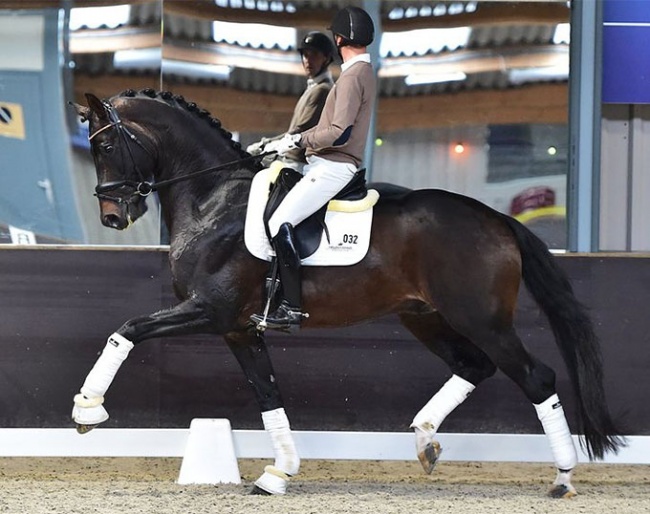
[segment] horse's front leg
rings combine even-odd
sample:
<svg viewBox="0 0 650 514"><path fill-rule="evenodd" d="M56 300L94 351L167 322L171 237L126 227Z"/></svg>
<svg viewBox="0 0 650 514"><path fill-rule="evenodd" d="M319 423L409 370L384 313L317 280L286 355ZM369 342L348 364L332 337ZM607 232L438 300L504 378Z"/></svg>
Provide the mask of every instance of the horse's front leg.
<svg viewBox="0 0 650 514"><path fill-rule="evenodd" d="M116 332L109 337L104 349L86 378L79 394L75 395L72 417L76 424L78 433L87 433L99 424L107 420L109 416L103 405L104 396L120 367L133 347L141 341L155 337L190 334L203 331L211 324L202 307L196 301L186 301L171 309L129 320Z"/></svg>
<svg viewBox="0 0 650 514"><path fill-rule="evenodd" d="M285 494L289 478L299 473L300 459L297 452L272 365L262 333L248 331L227 334L225 338L226 342L238 361L254 391L261 410L264 427L271 439L275 458L274 464L265 467L264 472L256 482L252 494Z"/></svg>

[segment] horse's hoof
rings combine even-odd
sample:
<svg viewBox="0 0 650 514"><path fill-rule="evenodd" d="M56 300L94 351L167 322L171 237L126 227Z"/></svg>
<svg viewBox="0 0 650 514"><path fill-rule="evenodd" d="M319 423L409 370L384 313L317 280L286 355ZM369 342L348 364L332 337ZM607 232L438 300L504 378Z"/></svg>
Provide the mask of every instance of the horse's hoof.
<svg viewBox="0 0 650 514"><path fill-rule="evenodd" d="M95 424L81 424L77 423L76 425L76 429L77 433L81 434L85 434L89 432L99 425Z"/></svg>
<svg viewBox="0 0 650 514"><path fill-rule="evenodd" d="M437 441L433 440L425 446L424 446L422 450L418 452L418 458L424 470L427 474L431 474L435 467L442 451L441 445Z"/></svg>
<svg viewBox="0 0 650 514"><path fill-rule="evenodd" d="M254 485L252 489L249 494L252 495L270 496L273 495L269 492L262 489L255 485Z"/></svg>
<svg viewBox="0 0 650 514"><path fill-rule="evenodd" d="M571 498L577 495L577 493L575 489L572 485L568 484L561 484L559 485L555 485L549 492L549 496L553 498L562 499L566 499Z"/></svg>
<svg viewBox="0 0 650 514"><path fill-rule="evenodd" d="M74 402L71 417L76 424L78 434L85 434L100 424L110 419L108 413L102 404L104 400L104 397L88 398L81 394L77 394L74 398Z"/></svg>

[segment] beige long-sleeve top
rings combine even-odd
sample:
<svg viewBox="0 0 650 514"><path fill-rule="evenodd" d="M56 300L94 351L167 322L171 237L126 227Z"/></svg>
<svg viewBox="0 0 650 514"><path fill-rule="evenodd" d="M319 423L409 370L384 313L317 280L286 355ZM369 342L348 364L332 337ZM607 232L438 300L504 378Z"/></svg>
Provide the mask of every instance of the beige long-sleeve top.
<svg viewBox="0 0 650 514"><path fill-rule="evenodd" d="M349 162L359 167L362 162L376 95L376 78L367 53L350 61L329 93L318 124L313 128L302 133L300 144L306 151L306 156L314 155L338 162Z"/></svg>

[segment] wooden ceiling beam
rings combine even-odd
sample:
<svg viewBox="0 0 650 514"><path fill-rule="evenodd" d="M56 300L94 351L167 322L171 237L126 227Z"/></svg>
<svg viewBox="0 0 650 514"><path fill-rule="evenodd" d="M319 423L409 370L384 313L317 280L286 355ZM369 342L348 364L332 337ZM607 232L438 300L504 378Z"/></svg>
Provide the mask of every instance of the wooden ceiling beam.
<svg viewBox="0 0 650 514"><path fill-rule="evenodd" d="M551 1L541 1L537 2L480 2L476 12L453 15L416 17L390 19L384 16L382 20L382 31L402 31L423 28L441 28L498 24L551 24L569 22L570 12L565 2ZM210 0L195 1L181 0L164 0L163 9L166 14L179 15L207 20L215 20L246 23L262 23L281 26L293 26L299 28L327 28L337 9L317 7L302 10L298 9L295 13L262 11L246 9L223 8L216 5Z"/></svg>
<svg viewBox="0 0 650 514"><path fill-rule="evenodd" d="M163 8L164 14L178 15L212 21L216 20L220 21L246 23L258 23L297 28L327 27L337 10L316 7L299 11L295 13L262 11L246 9L238 9L219 7L211 0L206 1L186 0L164 0Z"/></svg>
<svg viewBox="0 0 650 514"><path fill-rule="evenodd" d="M63 0L0 0L0 9L17 10L24 10L57 9L66 7L67 2ZM157 0L125 0L121 1L111 0L72 0L70 7L101 7L127 4L147 4Z"/></svg>
<svg viewBox="0 0 650 514"><path fill-rule="evenodd" d="M71 53L100 53L149 48L159 48L163 45L160 31L150 27L140 28L127 28L118 29L104 29L82 30L75 31L71 34L69 47Z"/></svg>
<svg viewBox="0 0 650 514"><path fill-rule="evenodd" d="M492 2L480 2L475 12L454 15L415 17L396 19L388 19L385 13L382 22L382 31L400 31L421 28L439 28L496 24L528 24L569 22L570 12L565 2L556 1ZM206 20L215 20L248 23L263 23L281 26L291 26L304 29L328 27L337 9L317 6L306 9L299 9L294 13L262 11L242 8L238 9L219 7L211 0L163 0L163 9L166 14L186 16ZM0 0L0 9L22 10L28 9L62 8L68 3L63 0ZM125 3L134 4L149 4L153 0L73 0L72 7L91 7L117 5Z"/></svg>
<svg viewBox="0 0 650 514"><path fill-rule="evenodd" d="M511 89L480 91L469 91L447 94L392 98L379 98L377 117L377 131L384 134L397 131L459 125L550 123L568 123L568 86L564 83L550 83ZM162 88L158 77L116 76L94 76L75 74L74 81L75 102L85 104L83 93L91 92L102 98L110 97L128 88L139 89L147 87L170 90L201 106L220 119L226 128L231 131L262 133L280 133L288 127L297 97L248 92L210 85L165 83Z"/></svg>

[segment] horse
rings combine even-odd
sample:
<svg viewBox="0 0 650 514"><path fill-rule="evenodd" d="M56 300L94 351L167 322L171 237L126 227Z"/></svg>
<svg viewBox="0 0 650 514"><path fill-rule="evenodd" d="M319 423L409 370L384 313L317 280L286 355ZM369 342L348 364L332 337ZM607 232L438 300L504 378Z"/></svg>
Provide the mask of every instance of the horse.
<svg viewBox="0 0 650 514"><path fill-rule="evenodd" d="M514 317L522 281L548 319L574 389L581 444L592 461L627 444L606 405L600 345L585 306L576 298L569 280L543 242L521 223L469 197L438 189L410 190L390 187L374 207L370 246L364 259L351 266L303 267L303 306L310 315L302 324L304 329L351 325L392 313L432 353L444 361L453 375L413 418L416 454L426 473L432 473L442 450L435 436L443 420L498 368L520 388L534 407L550 445L557 473L548 493L553 497L569 497L577 494L570 478L579 458L555 386L555 371L527 351L514 329ZM86 93L87 106L73 103L77 113L88 125L98 184L96 188L102 225L122 231L146 212L146 196L156 189L170 239L169 262L178 305L170 309L129 319L111 335L73 402L73 419L82 434L108 419L103 398L130 349L148 339L201 333L221 336L238 361L259 404L263 424L271 439L275 459L255 482L251 494L286 494L288 479L299 472L300 461L263 333L250 324L249 317L263 309L268 263L252 255L245 246L244 233L249 190L261 166L208 111L169 91L128 90L103 100Z"/></svg>

